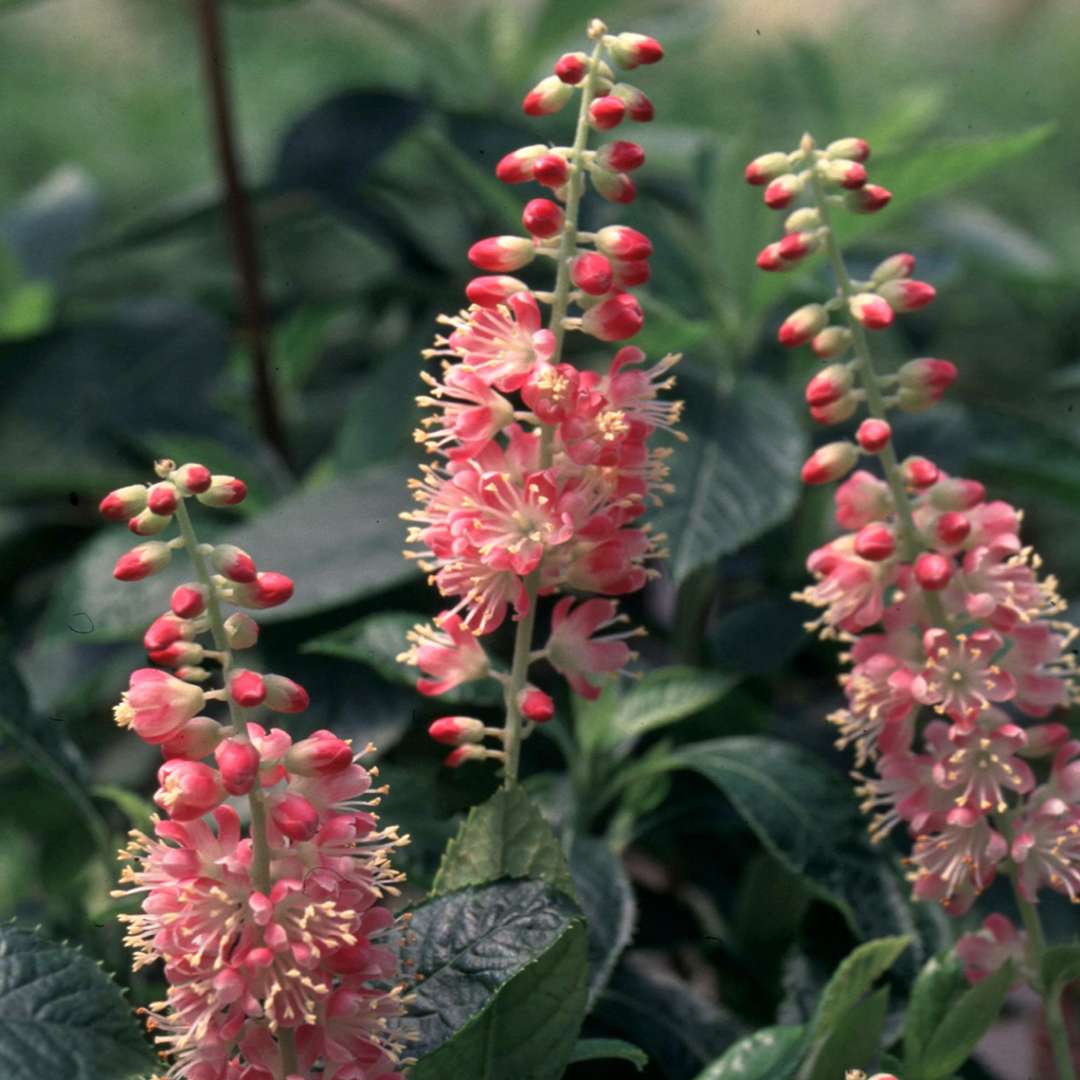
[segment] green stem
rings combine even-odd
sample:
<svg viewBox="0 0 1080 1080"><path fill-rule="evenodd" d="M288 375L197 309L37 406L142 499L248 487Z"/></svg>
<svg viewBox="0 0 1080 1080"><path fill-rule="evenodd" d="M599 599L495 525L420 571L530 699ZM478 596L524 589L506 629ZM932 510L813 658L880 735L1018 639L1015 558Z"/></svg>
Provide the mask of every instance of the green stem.
<svg viewBox="0 0 1080 1080"><path fill-rule="evenodd" d="M811 164L811 181L816 205L824 230L826 250L832 266L840 294L844 302L844 315L853 335L859 381L866 394L867 407L870 416L887 422L887 411L879 376L875 368L867 332L863 326L852 314L848 302L856 293L831 224L826 192L813 164ZM915 523L912 503L907 493L902 473L891 439L879 454L885 479L891 491L899 520L901 556L909 560L927 548L920 536ZM941 599L934 591L924 591L927 609L935 625L948 628L949 623Z"/></svg>
<svg viewBox="0 0 1080 1080"><path fill-rule="evenodd" d="M279 1048L285 1077L299 1072L294 1033L292 1029L286 1028L279 1028L277 1034L277 1041Z"/></svg>
<svg viewBox="0 0 1080 1080"><path fill-rule="evenodd" d="M584 189L584 156L589 134L589 107L595 95L602 42L598 40L591 55L588 73L583 83L575 136L569 155L569 171L563 229L556 258L557 268L549 325L554 337L554 349L549 363L555 365L561 362L566 329L564 325L571 291L570 264L577 250L579 209ZM504 787L511 788L517 783L522 739L522 718L518 705L518 698L527 681L535 622L540 575L538 570L528 575L525 582L528 605L528 612L517 624L511 669L505 692L504 746L505 750ZM553 427L541 424L540 468L545 469L551 466L553 447Z"/></svg>

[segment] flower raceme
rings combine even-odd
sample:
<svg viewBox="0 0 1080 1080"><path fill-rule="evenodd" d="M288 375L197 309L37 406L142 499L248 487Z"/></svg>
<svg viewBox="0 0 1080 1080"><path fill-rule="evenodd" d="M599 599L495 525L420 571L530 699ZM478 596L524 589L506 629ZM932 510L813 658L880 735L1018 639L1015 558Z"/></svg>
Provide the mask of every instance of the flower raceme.
<svg viewBox="0 0 1080 1080"><path fill-rule="evenodd" d="M349 743L324 729L296 741L281 727L263 727L256 709L289 716L308 708L308 693L292 679L236 666L234 653L256 645L259 626L242 610L224 617L224 605L262 609L287 601L294 587L285 575L259 571L252 557L235 546L199 544L186 503L192 497L211 506L233 506L246 492L241 480L213 475L200 465L158 461L156 485L123 487L102 499L101 512L144 536L149 523L158 535L176 518L180 535L159 543L165 555L123 555L114 571L121 580L138 579L165 567L174 551L186 550L197 578L174 589L169 610L152 622L143 639L153 666L136 670L115 712L116 721L162 752L155 803L166 816L155 818L151 836L136 830L122 858L127 862L116 897L139 897L141 912L123 916L138 967L162 959L168 988L166 1000L154 1006L148 1024L169 1060L166 1080L400 1080L403 1044L397 1024L405 1009L394 938L401 928L382 900L397 893L401 876L388 863L391 850L405 841L393 828L379 828L374 810L381 792ZM228 717L204 715L221 702ZM233 801L247 802L247 826Z"/></svg>
<svg viewBox="0 0 1080 1080"><path fill-rule="evenodd" d="M836 482L835 515L842 534L812 553L807 562L815 582L797 596L822 611L811 627L847 643L850 668L841 678L847 706L830 717L840 732L839 745L854 744L865 811L873 812L872 833L877 839L902 822L915 839L910 862L916 897L940 901L951 913L963 913L1001 870L1015 876L1022 898L1031 903L1047 887L1080 901L1080 747L1050 714L1074 700L1072 643L1076 630L1056 619L1062 608L1053 579L1039 577L1040 559L1019 539L1021 513L1003 501L990 499L979 482L948 475L925 457L896 458L888 414L893 411L918 412L934 406L958 375L954 364L942 359L915 358L888 375L875 370L869 334L887 328L896 317L933 301L934 287L914 278L915 258L905 252L886 258L864 282L849 278L829 220L833 211L876 212L888 202L889 193L868 183L869 146L861 139L842 139L820 150L808 135L794 152L765 154L747 166L747 180L764 186L767 205L788 209L785 239L766 247L757 261L767 271L788 270L816 252L828 252L837 277L835 296L796 309L780 324L779 341L790 348L807 344L827 365L811 378L805 395L812 417L822 425L854 424L854 438L825 443L808 458L801 475L808 485ZM1012 942L996 923L989 931L994 942ZM970 965L985 951L972 944Z"/></svg>
<svg viewBox="0 0 1080 1080"><path fill-rule="evenodd" d="M490 757L507 761L508 778L515 774L520 723L542 723L554 713L550 697L527 682L529 665L545 657L579 694L596 697L601 677L624 668L633 657L613 598L640 590L653 573L648 564L662 554L662 540L640 518L667 489L666 450L651 446L657 430L673 431L681 404L662 400L677 355L651 362L633 344L619 347L605 372L582 368L563 358L566 334L579 333L604 343L622 343L640 331L645 316L631 288L648 281L651 243L642 232L614 223L589 234L578 229L578 211L587 180L601 197L616 204L631 202L637 192L629 174L645 161L640 145L622 138L589 150L588 134L652 118L653 108L642 90L616 79L612 66L628 70L659 61L664 53L656 40L632 32L613 35L596 19L588 27L593 51L566 54L523 101L526 115L557 113L578 95L578 126L572 146L532 145L510 152L497 164L496 175L506 183L537 183L550 193L527 202L521 219L527 235L487 237L471 246L467 257L484 274L468 284L469 308L441 320L448 329L424 355L443 362L440 375L422 374L429 390L417 402L430 410L415 438L436 458L411 485L418 507L405 515L412 552L450 606L428 627L417 627L404 658L421 669L420 691L437 695L470 680L492 676L504 683L508 720L505 732L457 716L437 720L430 731L435 740L457 746L447 764ZM479 639L501 627L508 615L517 623L520 643L511 672L496 671ZM537 597L560 593L549 641L539 652L530 649ZM545 291L514 275L539 260L554 262L555 284ZM496 750L481 745L489 737L505 744ZM570 593L595 594L578 601Z"/></svg>

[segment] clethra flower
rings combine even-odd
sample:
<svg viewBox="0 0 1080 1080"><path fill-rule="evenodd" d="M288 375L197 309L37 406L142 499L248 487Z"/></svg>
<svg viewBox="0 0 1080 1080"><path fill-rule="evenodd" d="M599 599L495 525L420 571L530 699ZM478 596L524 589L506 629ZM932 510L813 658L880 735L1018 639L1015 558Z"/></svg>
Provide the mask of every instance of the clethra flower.
<svg viewBox="0 0 1080 1080"><path fill-rule="evenodd" d="M419 667L427 677L419 678L417 689L425 695L439 695L461 684L486 677L490 670L487 654L474 633L467 629L458 614L444 613L435 620L434 626L417 625L408 635L411 645L409 649L398 657L398 661Z"/></svg>
<svg viewBox="0 0 1080 1080"><path fill-rule="evenodd" d="M592 599L576 603L572 597L564 597L556 604L552 614L552 627L545 651L551 663L568 681L575 691L591 701L600 695L600 689L588 676L620 671L634 658L634 654L626 643L626 639L636 635L636 631L621 631L596 637L597 632L627 621L625 617L617 614L617 604L612 600Z"/></svg>
<svg viewBox="0 0 1080 1080"><path fill-rule="evenodd" d="M946 715L964 730L970 730L981 713L994 703L1010 700L1016 693L1015 680L993 660L1003 647L1003 639L992 630L980 630L970 635L959 634L954 637L943 629L935 628L926 632L923 641L927 664L912 682L912 694L921 704L934 706L935 711Z"/></svg>
<svg viewBox="0 0 1080 1080"><path fill-rule="evenodd" d="M955 953L964 966L964 974L969 983L976 984L1011 961L1018 973L1019 982L1026 963L1026 933L1019 931L1007 917L995 912L986 918L980 930L962 935L955 945Z"/></svg>

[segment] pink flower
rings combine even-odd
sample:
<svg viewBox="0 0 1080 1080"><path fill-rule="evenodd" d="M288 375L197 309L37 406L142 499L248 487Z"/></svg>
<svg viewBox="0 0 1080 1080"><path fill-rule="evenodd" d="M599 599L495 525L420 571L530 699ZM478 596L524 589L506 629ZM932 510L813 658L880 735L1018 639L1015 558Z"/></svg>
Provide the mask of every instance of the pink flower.
<svg viewBox="0 0 1080 1080"><path fill-rule="evenodd" d="M817 582L795 597L825 610L822 618L827 625L852 632L863 630L880 621L884 612L884 593L891 580L893 569L890 563L868 561L853 554L854 540L850 535L842 537L814 551L807 560L807 568L817 577Z"/></svg>
<svg viewBox="0 0 1080 1080"><path fill-rule="evenodd" d="M956 942L955 953L964 965L964 975L971 984L979 983L1011 960L1018 973L1018 982L1022 978L1019 974L1024 968L1026 951L1026 934L1018 930L1008 918L995 912L987 917L979 931L965 934Z"/></svg>
<svg viewBox="0 0 1080 1080"><path fill-rule="evenodd" d="M1026 899L1035 903L1039 888L1047 886L1067 895L1074 903L1080 902L1080 808L1056 797L1048 797L1028 812L1015 829L1010 855L1019 867L1018 885Z"/></svg>
<svg viewBox="0 0 1080 1080"><path fill-rule="evenodd" d="M960 914L967 910L977 895L991 883L996 873L996 866L1008 855L1008 842L990 826L987 819L969 807L957 807L948 814L947 823L938 834L918 837L911 860L916 867L914 891L917 898L938 900L953 914Z"/></svg>
<svg viewBox="0 0 1080 1080"><path fill-rule="evenodd" d="M163 764L158 771L159 788L154 796L154 802L177 821L187 821L200 817L220 804L226 796L221 777L217 771L202 763L180 758L173 758Z"/></svg>
<svg viewBox="0 0 1080 1080"><path fill-rule="evenodd" d="M635 635L633 630L593 637L597 632L627 620L617 614L617 605L613 600L591 599L576 603L572 597L563 597L553 608L551 633L545 649L548 660L566 679L575 691L590 700L597 699L602 689L589 678L622 670L634 655L623 639Z"/></svg>
<svg viewBox="0 0 1080 1080"><path fill-rule="evenodd" d="M439 695L454 687L485 676L489 669L488 657L472 631L466 629L460 617L454 614L445 613L436 619L434 627L417 625L408 636L412 646L397 659L418 667L429 677L420 679L417 684L420 692L427 695Z"/></svg>
<svg viewBox="0 0 1080 1080"><path fill-rule="evenodd" d="M927 660L926 665L912 683L912 695L923 704L930 705L963 727L970 728L983 710L987 709L991 702L1009 701L1016 693L1015 680L994 661L1003 646L1002 638L992 630L979 630L970 635L959 634L954 637L939 627L926 632L923 641Z"/></svg>
<svg viewBox="0 0 1080 1080"><path fill-rule="evenodd" d="M161 744L179 735L184 726L204 707L205 697L201 689L158 669L144 668L131 673L128 691L123 694L121 702L113 709L117 725L131 727L145 741L152 744Z"/></svg>
<svg viewBox="0 0 1080 1080"><path fill-rule="evenodd" d="M514 413L513 405L477 374L459 366L448 368L442 384L424 372L422 376L431 388L431 395L418 398L419 405L441 410L421 420L422 428L416 432L416 441L422 443L429 451L440 451L447 447L447 455L454 458L468 458L477 450L482 449L495 434L512 422Z"/></svg>
<svg viewBox="0 0 1080 1080"><path fill-rule="evenodd" d="M1026 744L1026 735L1022 729L1011 723L1004 723L987 732L980 729L953 732L950 736L950 745L943 747L944 755L935 763L933 775L938 786L954 795L957 802L974 807L982 812L1005 812L1009 805L1005 797L1006 791L1021 795L1031 791L1035 784L1035 778L1029 766L1015 755Z"/></svg>

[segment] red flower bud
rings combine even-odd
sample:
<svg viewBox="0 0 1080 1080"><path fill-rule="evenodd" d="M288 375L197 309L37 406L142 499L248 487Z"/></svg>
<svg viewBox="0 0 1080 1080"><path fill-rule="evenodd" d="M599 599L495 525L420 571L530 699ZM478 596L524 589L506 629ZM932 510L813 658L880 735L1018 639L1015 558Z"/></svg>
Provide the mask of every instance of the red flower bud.
<svg viewBox="0 0 1080 1080"><path fill-rule="evenodd" d="M817 485L827 483L842 478L853 468L858 459L858 448L848 441L839 441L824 445L814 452L803 465L801 475L803 482L809 485Z"/></svg>
<svg viewBox="0 0 1080 1080"><path fill-rule="evenodd" d="M783 175L788 173L790 166L788 155L782 152L772 152L757 157L746 166L744 174L748 183L757 186L765 185Z"/></svg>
<svg viewBox="0 0 1080 1080"><path fill-rule="evenodd" d="M184 619L170 613L166 613L154 620L144 634L143 641L144 648L148 651L153 651L162 649L179 640L189 641L193 639L195 631L192 625Z"/></svg>
<svg viewBox="0 0 1080 1080"><path fill-rule="evenodd" d="M303 796L291 792L271 804L271 821L283 835L296 842L304 842L315 836L319 828L319 815L314 806Z"/></svg>
<svg viewBox="0 0 1080 1080"><path fill-rule="evenodd" d="M859 403L859 398L853 393L847 393L833 401L818 405L811 405L809 411L812 418L818 423L828 425L841 423L849 419L855 412Z"/></svg>
<svg viewBox="0 0 1080 1080"><path fill-rule="evenodd" d="M259 705L266 699L266 688L263 677L259 673L244 669L234 669L228 673L228 690L230 698L240 707L251 708Z"/></svg>
<svg viewBox="0 0 1080 1080"><path fill-rule="evenodd" d="M160 534L170 523L171 517L157 515L147 507L128 521L128 528L134 534L140 536L148 536Z"/></svg>
<svg viewBox="0 0 1080 1080"><path fill-rule="evenodd" d="M808 405L812 407L828 405L847 395L853 385L853 376L848 364L836 364L824 368L813 377L806 386L805 399Z"/></svg>
<svg viewBox="0 0 1080 1080"><path fill-rule="evenodd" d="M458 747L445 757L443 763L445 767L456 768L468 761L482 760L486 758L487 754L483 747L473 744L465 744Z"/></svg>
<svg viewBox="0 0 1080 1080"><path fill-rule="evenodd" d="M548 152L548 147L544 144L534 144L508 153L498 163L495 170L497 178L506 183L520 183L530 181L533 177L533 164L535 160Z"/></svg>
<svg viewBox="0 0 1080 1080"><path fill-rule="evenodd" d="M526 685L518 695L517 703L520 714L527 720L539 724L547 723L554 716L555 708L552 698L545 692L531 685Z"/></svg>
<svg viewBox="0 0 1080 1080"><path fill-rule="evenodd" d="M474 718L458 716L450 716L437 719L428 727L428 735L436 741L445 745L458 746L464 744L480 743L484 737L484 724L479 720Z"/></svg>
<svg viewBox="0 0 1080 1080"><path fill-rule="evenodd" d="M561 110L569 100L572 94L572 87L556 76L548 76L540 81L524 98L522 106L524 112L530 116L541 116L553 114Z"/></svg>
<svg viewBox="0 0 1080 1080"><path fill-rule="evenodd" d="M835 160L826 163L822 169L822 173L827 181L838 184L845 189L854 190L864 186L867 180L867 172L864 166L857 161Z"/></svg>
<svg viewBox="0 0 1080 1080"><path fill-rule="evenodd" d="M927 591L938 591L944 589L950 582L953 570L953 565L951 560L937 553L922 553L916 559L914 565L914 575L921 588Z"/></svg>
<svg viewBox="0 0 1080 1080"><path fill-rule="evenodd" d="M154 802L173 819L179 821L188 821L198 819L225 800L226 793L217 771L202 763L181 758L174 758L165 762L158 771L159 788L154 797Z"/></svg>
<svg viewBox="0 0 1080 1080"><path fill-rule="evenodd" d="M628 261L636 261L650 257L653 250L651 242L647 236L637 230L625 226L613 225L601 229L596 233L595 244L597 249L611 258Z"/></svg>
<svg viewBox="0 0 1080 1080"><path fill-rule="evenodd" d="M986 492L984 486L979 481L950 477L935 484L930 495L930 501L935 508L945 510L951 509L960 510L969 510L980 504L985 498Z"/></svg>
<svg viewBox="0 0 1080 1080"><path fill-rule="evenodd" d="M259 753L250 742L234 738L229 738L219 744L214 752L215 760L218 766L225 789L234 797L250 793L259 775L260 761Z"/></svg>
<svg viewBox="0 0 1080 1080"><path fill-rule="evenodd" d="M628 261L614 260L612 264L614 285L619 289L623 289L638 286L649 282L651 273L649 262L645 260Z"/></svg>
<svg viewBox="0 0 1080 1080"><path fill-rule="evenodd" d="M275 674L264 675L262 680L265 690L265 703L267 707L276 712L293 714L303 712L308 708L310 701L308 693L301 685L286 677Z"/></svg>
<svg viewBox="0 0 1080 1080"><path fill-rule="evenodd" d="M557 153L549 152L536 159L533 164L533 178L539 183L546 187L557 188L565 184L569 176L569 167L565 157Z"/></svg>
<svg viewBox="0 0 1080 1080"><path fill-rule="evenodd" d="M164 666L174 667L198 664L203 658L205 650L202 646L194 642L178 640L162 648L148 651L148 658L154 663Z"/></svg>
<svg viewBox="0 0 1080 1080"><path fill-rule="evenodd" d="M770 209L782 209L787 207L802 189L802 183L796 174L787 173L780 176L768 184L763 195L764 202Z"/></svg>
<svg viewBox="0 0 1080 1080"><path fill-rule="evenodd" d="M472 279L466 287L466 294L470 302L486 308L496 307L518 292L525 291L529 288L523 281L508 275L496 275L494 276L482 276Z"/></svg>
<svg viewBox="0 0 1080 1080"><path fill-rule="evenodd" d="M794 232L786 235L778 242L778 248L781 258L788 262L797 261L816 251L820 245L820 241L815 233L803 232Z"/></svg>
<svg viewBox="0 0 1080 1080"><path fill-rule="evenodd" d="M934 463L923 457L914 456L905 460L902 464L902 469L905 481L910 486L917 489L927 488L935 484L939 477L939 470Z"/></svg>
<svg viewBox="0 0 1080 1080"><path fill-rule="evenodd" d="M143 579L165 568L171 560L171 551L167 544L157 541L152 541L138 545L120 557L115 564L113 574L116 579L123 581L134 581Z"/></svg>
<svg viewBox="0 0 1080 1080"><path fill-rule="evenodd" d="M871 523L862 528L856 535L854 543L855 552L861 558L875 562L882 561L892 556L896 548L896 539L891 529L880 523Z"/></svg>
<svg viewBox="0 0 1080 1080"><path fill-rule="evenodd" d="M200 464L188 463L171 472L169 478L176 486L182 494L195 495L208 490L212 482L212 477L209 469Z"/></svg>
<svg viewBox="0 0 1080 1080"><path fill-rule="evenodd" d="M243 501L247 494L247 486L242 480L228 475L213 475L210 488L205 492L201 493L196 496L200 503L214 507L224 507L236 505Z"/></svg>
<svg viewBox="0 0 1080 1080"><path fill-rule="evenodd" d="M891 427L886 421L874 418L869 418L861 423L856 434L856 438L861 448L868 453L878 453L888 444L891 438Z"/></svg>
<svg viewBox="0 0 1080 1080"><path fill-rule="evenodd" d="M630 172L640 167L645 162L645 155L641 145L631 141L619 140L607 144L599 148L596 153L595 162L601 167L610 171L623 172Z"/></svg>
<svg viewBox="0 0 1080 1080"><path fill-rule="evenodd" d="M826 154L832 158L840 158L853 160L859 162L864 162L869 159L871 151L869 145L865 140L855 137L848 137L831 142L825 149Z"/></svg>
<svg viewBox="0 0 1080 1080"><path fill-rule="evenodd" d="M218 571L232 582L243 583L250 583L256 580L257 570L256 564L249 554L234 545L228 544L222 544L214 547L210 557L212 563Z"/></svg>
<svg viewBox="0 0 1080 1080"><path fill-rule="evenodd" d="M254 619L242 612L234 612L225 621L224 626L229 646L232 650L241 650L249 648L256 644L259 634L259 628Z"/></svg>
<svg viewBox="0 0 1080 1080"><path fill-rule="evenodd" d="M577 256L571 263L571 279L576 287L593 296L600 296L609 292L614 284L611 264L604 255L597 253L587 253Z"/></svg>
<svg viewBox="0 0 1080 1080"><path fill-rule="evenodd" d="M212 752L226 734L226 728L211 718L204 716L196 716L181 728L179 732L160 745L162 753L166 759L181 758L198 761Z"/></svg>
<svg viewBox="0 0 1080 1080"><path fill-rule="evenodd" d="M971 522L966 515L958 511L947 511L940 516L935 525L935 534L940 541L949 546L953 546L963 543L971 531Z"/></svg>
<svg viewBox="0 0 1080 1080"><path fill-rule="evenodd" d="M650 122L654 118L655 110L652 102L644 92L627 84L618 84L610 91L613 95L618 97L624 102L629 118L637 122Z"/></svg>
<svg viewBox="0 0 1080 1080"><path fill-rule="evenodd" d="M555 236L562 230L564 222L564 212L556 203L548 199L538 198L528 202L524 208L522 216L523 225L531 235L544 239Z"/></svg>
<svg viewBox="0 0 1080 1080"><path fill-rule="evenodd" d="M851 297L848 302L849 311L856 320L868 329L883 329L891 325L894 319L894 312L888 302L878 295L871 293L860 293Z"/></svg>
<svg viewBox="0 0 1080 1080"><path fill-rule="evenodd" d="M590 122L595 129L602 131L609 130L619 125L624 119L627 109L626 105L620 98L610 95L595 98L590 105L589 112Z"/></svg>
<svg viewBox="0 0 1080 1080"><path fill-rule="evenodd" d="M796 347L805 344L821 331L828 324L828 314L823 305L814 303L803 306L791 313L780 326L778 333L778 342L787 347Z"/></svg>
<svg viewBox="0 0 1080 1080"><path fill-rule="evenodd" d="M321 730L291 747L285 757L285 767L289 772L305 776L330 776L338 774L351 766L354 756L351 746L328 730Z"/></svg>
<svg viewBox="0 0 1080 1080"><path fill-rule="evenodd" d="M858 189L848 192L845 197L845 204L850 211L857 213L872 213L880 211L889 203L893 194L885 188L878 185L868 183Z"/></svg>
<svg viewBox="0 0 1080 1080"><path fill-rule="evenodd" d="M195 618L205 610L207 594L206 588L198 583L186 583L179 586L173 591L170 602L171 611L180 618L185 619Z"/></svg>
<svg viewBox="0 0 1080 1080"><path fill-rule="evenodd" d="M936 289L928 283L910 279L897 279L884 282L878 287L878 294L888 302L896 312L909 312L921 308L929 304L936 296Z"/></svg>
<svg viewBox="0 0 1080 1080"><path fill-rule="evenodd" d="M587 73L587 55L581 51L576 53L566 53L557 60L554 66L555 75L563 82L571 86L578 85L585 77Z"/></svg>
<svg viewBox="0 0 1080 1080"><path fill-rule="evenodd" d="M603 169L597 168L592 170L591 175L594 187L598 194L609 201L620 204L628 204L636 199L637 189L633 179L624 173L610 172Z"/></svg>
<svg viewBox="0 0 1080 1080"><path fill-rule="evenodd" d="M756 265L761 269L771 272L777 272L792 269L796 263L785 261L781 256L779 243L774 242L767 245L756 257Z"/></svg>
<svg viewBox="0 0 1080 1080"><path fill-rule="evenodd" d="M853 334L847 327L829 326L819 333L811 340L811 347L817 357L821 359L833 359L846 353L851 347L853 343Z"/></svg>
<svg viewBox="0 0 1080 1080"><path fill-rule="evenodd" d="M899 278L910 278L915 269L916 261L915 256L908 253L897 253L880 262L871 275L872 282L876 285Z"/></svg>
<svg viewBox="0 0 1080 1080"><path fill-rule="evenodd" d="M620 67L631 70L640 65L656 63L663 58L664 52L662 47L656 39L645 35L627 32L616 35L609 45L611 56Z"/></svg>
<svg viewBox="0 0 1080 1080"><path fill-rule="evenodd" d="M179 496L176 486L170 482L164 481L152 485L146 492L147 508L155 514L165 517L172 515L176 510L179 500Z"/></svg>
<svg viewBox="0 0 1080 1080"><path fill-rule="evenodd" d="M501 272L517 270L531 262L535 254L535 248L531 240L523 237L506 235L486 238L475 243L468 249L468 260L480 269Z"/></svg>
<svg viewBox="0 0 1080 1080"><path fill-rule="evenodd" d="M610 342L626 340L639 332L644 322L644 315L638 300L629 293L616 293L608 299L585 312L582 318L582 330L602 341Z"/></svg>
<svg viewBox="0 0 1080 1080"><path fill-rule="evenodd" d="M291 598L294 588L292 580L285 575L275 572L259 572L254 583L234 586L233 599L237 605L257 609L263 609L278 606Z"/></svg>
<svg viewBox="0 0 1080 1080"><path fill-rule="evenodd" d="M147 505L147 489L143 484L126 486L109 492L101 501L99 505L99 512L110 521L125 521L141 511Z"/></svg>

